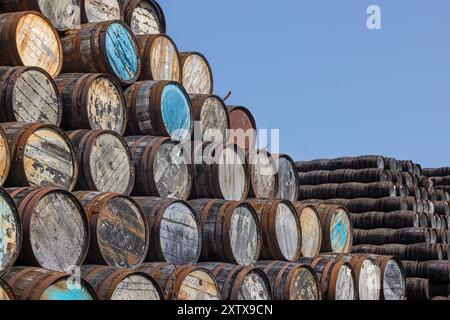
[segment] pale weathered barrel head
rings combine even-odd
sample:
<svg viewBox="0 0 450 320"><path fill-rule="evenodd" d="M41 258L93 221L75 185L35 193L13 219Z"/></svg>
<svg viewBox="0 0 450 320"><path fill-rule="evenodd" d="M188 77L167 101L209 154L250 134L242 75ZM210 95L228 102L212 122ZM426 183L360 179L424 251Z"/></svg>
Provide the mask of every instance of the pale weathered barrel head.
<svg viewBox="0 0 450 320"><path fill-rule="evenodd" d="M223 150L218 163L218 176L219 184L222 195L225 200L232 200L237 201L245 199L248 195L249 185L248 175L246 172L246 167L245 160L241 159L240 151L238 150L236 145L227 145Z"/></svg>
<svg viewBox="0 0 450 320"><path fill-rule="evenodd" d="M317 277L314 271L306 266L302 266L293 270L295 270L292 276L291 281L289 288L289 300L294 300L311 301L320 300L321 298L320 286L319 286Z"/></svg>
<svg viewBox="0 0 450 320"><path fill-rule="evenodd" d="M122 16L122 11L121 6L119 0L104 0L100 1L94 0L81 0L81 17L83 23L91 23L107 21L114 20L121 20Z"/></svg>
<svg viewBox="0 0 450 320"><path fill-rule="evenodd" d="M160 5L155 0L121 0L123 5L124 17L125 22L130 26L135 35L141 35L162 34L166 33L166 23L164 13Z"/></svg>
<svg viewBox="0 0 450 320"><path fill-rule="evenodd" d="M278 171L274 159L269 152L262 150L250 150L247 156L247 161L250 179L251 181L250 195L256 198L269 199L275 199L278 193Z"/></svg>
<svg viewBox="0 0 450 320"><path fill-rule="evenodd" d="M333 300L356 300L358 296L358 288L356 287L354 271L352 270L351 266L347 264L344 264L338 268L337 272L337 277L335 281L330 284L330 289L334 298ZM336 276L335 274L330 277Z"/></svg>
<svg viewBox="0 0 450 320"><path fill-rule="evenodd" d="M299 215L302 235L302 249L301 249L303 257L313 257L317 256L320 252L322 244L322 228L319 214L314 206L301 203L301 202L294 203L296 208Z"/></svg>
<svg viewBox="0 0 450 320"><path fill-rule="evenodd" d="M204 142L226 142L229 126L229 116L228 109L223 100L219 97L215 95L206 95L196 94L194 95L190 95L194 115L194 119L196 122L196 129L200 131L195 133L194 140L200 140Z"/></svg>
<svg viewBox="0 0 450 320"><path fill-rule="evenodd" d="M245 301L255 300L255 301L259 300L263 301L264 300L271 300L270 285L265 275L257 271L259 270L253 270L244 277L243 282L239 289L238 300Z"/></svg>
<svg viewBox="0 0 450 320"><path fill-rule="evenodd" d="M212 94L214 86L213 75L211 67L205 56L200 53L196 52L184 52L180 54L180 60L182 81L181 81L183 85L186 89L189 94Z"/></svg>
<svg viewBox="0 0 450 320"><path fill-rule="evenodd" d="M372 260L368 259L364 259L359 266L359 270L357 270L357 280L359 289L359 299L362 300L375 301L380 300L381 294L381 273L380 269Z"/></svg>
<svg viewBox="0 0 450 320"><path fill-rule="evenodd" d="M240 106L229 106L230 124L230 129L231 129L229 141L235 143L241 148L245 150L249 150L255 148L257 140L257 126L256 121L250 110L244 107Z"/></svg>
<svg viewBox="0 0 450 320"><path fill-rule="evenodd" d="M294 202L298 200L298 190L299 180L297 171L295 167L295 162L290 156L286 155L273 155L274 160L275 160L278 173L278 189L277 198L282 199L288 200Z"/></svg>
<svg viewBox="0 0 450 320"><path fill-rule="evenodd" d="M404 273L400 266L398 262L394 260L389 260L386 264L384 268L383 277L383 292L384 300L403 300L405 297L406 284L405 283Z"/></svg>

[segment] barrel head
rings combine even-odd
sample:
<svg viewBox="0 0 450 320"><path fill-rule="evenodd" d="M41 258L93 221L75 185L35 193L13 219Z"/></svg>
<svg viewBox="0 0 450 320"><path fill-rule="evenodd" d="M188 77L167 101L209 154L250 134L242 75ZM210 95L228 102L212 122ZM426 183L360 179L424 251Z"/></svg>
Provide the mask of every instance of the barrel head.
<svg viewBox="0 0 450 320"><path fill-rule="evenodd" d="M220 300L220 291L218 287L217 283L213 277L208 271L201 269L196 268L192 271L188 273L185 277L180 280L179 290L174 300L186 300L190 301L197 300Z"/></svg>
<svg viewBox="0 0 450 320"><path fill-rule="evenodd" d="M213 76L211 68L209 63L203 55L199 53L180 53L181 61L182 84L186 89L189 94L213 94Z"/></svg>
<svg viewBox="0 0 450 320"><path fill-rule="evenodd" d="M15 262L18 257L21 246L22 236L22 229L19 214L13 201L2 188L0 192L0 275L4 274Z"/></svg>
<svg viewBox="0 0 450 320"><path fill-rule="evenodd" d="M243 301L263 301L272 300L271 290L269 281L264 273L259 270L253 270L245 275L239 288L238 295L238 300Z"/></svg>
<svg viewBox="0 0 450 320"><path fill-rule="evenodd" d="M83 8L83 23L90 23L106 21L113 20L121 20L121 8L119 0L102 0L101 2L94 0L82 0Z"/></svg>
<svg viewBox="0 0 450 320"><path fill-rule="evenodd" d="M223 199L233 201L239 201L243 200L247 197L249 184L246 169L245 161L235 145L227 145L222 151L221 155L218 158L218 176L219 184Z"/></svg>
<svg viewBox="0 0 450 320"><path fill-rule="evenodd" d="M124 9L125 14L124 15L125 20L130 26L132 30L135 35L143 35L160 34L166 32L166 24L164 14L161 7L155 1L151 0L142 0L140 1L128 1Z"/></svg>
<svg viewBox="0 0 450 320"><path fill-rule="evenodd" d="M56 1L50 0L39 0L38 2L41 13L47 17L58 31L65 31L69 29L73 29L77 27L81 24L80 0L60 0Z"/></svg>
<svg viewBox="0 0 450 320"><path fill-rule="evenodd" d="M75 285L71 286L67 278L64 278L55 282L46 288L38 300L54 300L58 301L75 300L80 300L84 301L89 300L94 300L96 299L91 293L88 287L83 283L78 286Z"/></svg>
<svg viewBox="0 0 450 320"><path fill-rule="evenodd" d="M117 301L148 301L161 300L161 296L160 289L156 287L155 283L146 276L139 274L131 274L120 281L114 290L110 300Z"/></svg>

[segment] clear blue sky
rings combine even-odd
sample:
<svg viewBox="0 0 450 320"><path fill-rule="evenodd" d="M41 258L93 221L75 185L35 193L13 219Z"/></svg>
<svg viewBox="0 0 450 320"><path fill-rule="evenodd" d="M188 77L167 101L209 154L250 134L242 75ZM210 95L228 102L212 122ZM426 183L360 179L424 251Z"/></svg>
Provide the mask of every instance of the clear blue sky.
<svg viewBox="0 0 450 320"><path fill-rule="evenodd" d="M173 37L181 51L195 50L204 53L211 62L215 78L215 92L223 97L231 89L233 94L228 103L248 106L253 112L260 128L281 128L281 149L298 160L366 154L381 154L403 159L411 159L426 166L450 166L450 0L276 0L158 0L165 10L169 35ZM372 4L380 5L382 14L382 30L369 31L366 26L367 7Z"/></svg>

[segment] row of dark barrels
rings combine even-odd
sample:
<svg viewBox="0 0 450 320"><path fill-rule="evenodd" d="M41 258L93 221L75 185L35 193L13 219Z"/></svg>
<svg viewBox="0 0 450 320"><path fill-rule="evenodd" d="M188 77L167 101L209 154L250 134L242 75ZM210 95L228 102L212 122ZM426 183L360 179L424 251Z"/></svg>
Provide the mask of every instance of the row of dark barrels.
<svg viewBox="0 0 450 320"><path fill-rule="evenodd" d="M427 261L423 262L411 261L403 261L403 265L405 269L407 294L410 300L448 300L450 296L446 297L450 291L450 265L449 261Z"/></svg>
<svg viewBox="0 0 450 320"><path fill-rule="evenodd" d="M0 300L96 300L221 300L355 300L403 300L406 294L405 275L401 262L395 258L387 256L339 255L328 255L309 259L305 258L295 263L276 261L261 261L254 267L211 262L187 266L177 266L165 263L146 263L133 270L124 270L103 266L85 265L71 274L30 267L13 267L0 281Z"/></svg>

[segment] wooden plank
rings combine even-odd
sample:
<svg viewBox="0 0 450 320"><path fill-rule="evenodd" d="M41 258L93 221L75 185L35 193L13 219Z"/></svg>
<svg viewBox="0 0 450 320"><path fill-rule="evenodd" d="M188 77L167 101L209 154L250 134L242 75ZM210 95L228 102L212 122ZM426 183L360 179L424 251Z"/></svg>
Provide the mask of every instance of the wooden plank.
<svg viewBox="0 0 450 320"><path fill-rule="evenodd" d="M213 90L213 82L212 75L210 69L209 64L204 57L198 54L194 53L188 56L184 61L184 64L182 64L182 84L186 89L189 94L212 94Z"/></svg>
<svg viewBox="0 0 450 320"><path fill-rule="evenodd" d="M86 22L89 23L99 22L111 20L121 20L121 8L118 0L84 0L84 9L87 20Z"/></svg>
<svg viewBox="0 0 450 320"><path fill-rule="evenodd" d="M77 288L76 286L72 287L68 287L69 281L66 279L57 282L47 288L43 293L40 298L40 300L54 300L58 301L75 300L94 300L92 296L89 292L85 287L81 286L81 288Z"/></svg>
<svg viewBox="0 0 450 320"><path fill-rule="evenodd" d="M159 292L151 281L145 277L141 275L132 274L120 282L115 289L111 297L111 300L116 301L147 301L160 300Z"/></svg>
<svg viewBox="0 0 450 320"><path fill-rule="evenodd" d="M267 282L263 279L259 273L253 271L246 275L242 284L239 289L238 299L242 301L258 301L271 300L270 287L267 286Z"/></svg>
<svg viewBox="0 0 450 320"><path fill-rule="evenodd" d="M258 233L258 225L253 216L248 208L242 206L235 209L232 217L230 227L230 240L233 253L239 265L253 265L259 258L260 241Z"/></svg>
<svg viewBox="0 0 450 320"><path fill-rule="evenodd" d="M40 10L52 23L55 28L60 31L64 31L68 29L73 29L81 24L81 17L80 0L60 0L56 1L52 0L39 0L38 2Z"/></svg>
<svg viewBox="0 0 450 320"><path fill-rule="evenodd" d="M159 81L161 80L174 81L181 82L181 77L180 64L178 56L178 51L175 45L169 37L162 35L153 40L152 45L150 51L150 61L149 65L151 70L152 78L147 80L155 80Z"/></svg>
<svg viewBox="0 0 450 320"><path fill-rule="evenodd" d="M244 162L235 151L232 146L227 146L223 151L219 161L218 179L221 191L225 200L236 201L240 201L246 198L248 182Z"/></svg>
<svg viewBox="0 0 450 320"><path fill-rule="evenodd" d="M301 246L301 230L299 227L298 219L296 217L297 213L291 209L292 208L284 203L280 203L277 209L277 213L275 223L275 228L276 238L281 251L286 260L291 261L298 258L298 253Z"/></svg>
<svg viewBox="0 0 450 320"><path fill-rule="evenodd" d="M289 293L289 300L299 300L304 301L319 300L320 294L320 288L312 272L305 268L298 268L294 273L290 284Z"/></svg>
<svg viewBox="0 0 450 320"><path fill-rule="evenodd" d="M163 28L160 20L158 15L150 1L140 1L136 8L133 11L130 24L132 30L135 35L144 35L159 34L163 33Z"/></svg>
<svg viewBox="0 0 450 320"><path fill-rule="evenodd" d="M0 274L15 261L13 261L17 256L17 251L20 246L19 239L20 223L15 215L12 210L11 205L3 196L0 199Z"/></svg>
<svg viewBox="0 0 450 320"><path fill-rule="evenodd" d="M220 295L216 283L209 274L201 270L197 270L188 274L183 281L177 296L177 300L185 300L189 301L198 300L220 300Z"/></svg>

